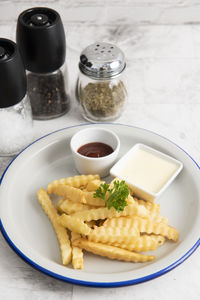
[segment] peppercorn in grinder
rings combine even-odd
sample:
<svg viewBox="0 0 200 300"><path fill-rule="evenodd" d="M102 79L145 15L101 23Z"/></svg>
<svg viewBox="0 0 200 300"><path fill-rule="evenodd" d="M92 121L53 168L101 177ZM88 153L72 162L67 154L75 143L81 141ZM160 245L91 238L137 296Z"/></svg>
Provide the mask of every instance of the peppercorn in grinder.
<svg viewBox="0 0 200 300"><path fill-rule="evenodd" d="M27 71L27 81L28 93L30 98L34 119L45 120L58 117L66 113L69 109L69 100L67 78L67 72L65 63L66 47L65 35L63 25L59 14L55 10L44 7L37 7L26 10L19 15L17 25L16 40Z"/></svg>

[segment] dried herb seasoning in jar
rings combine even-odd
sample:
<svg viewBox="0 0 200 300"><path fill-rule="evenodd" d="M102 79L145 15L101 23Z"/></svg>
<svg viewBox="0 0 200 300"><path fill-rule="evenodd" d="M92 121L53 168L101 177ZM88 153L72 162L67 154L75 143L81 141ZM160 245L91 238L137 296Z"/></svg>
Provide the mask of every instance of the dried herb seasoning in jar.
<svg viewBox="0 0 200 300"><path fill-rule="evenodd" d="M127 95L126 82L124 72L126 65L123 52L117 47L108 43L97 43L89 46L81 53L79 66L80 70L79 79L78 77L76 94L82 108L82 113L83 117L92 122L105 121L113 120L119 117L122 112L127 99Z"/></svg>
<svg viewBox="0 0 200 300"><path fill-rule="evenodd" d="M17 30L17 41L27 72L27 76L28 94L30 98L34 119L44 120L54 118L62 115L69 110L69 99L67 82L65 61L66 47L64 28L60 16L56 11L52 9L41 7L29 9L21 13L18 19Z"/></svg>
<svg viewBox="0 0 200 300"><path fill-rule="evenodd" d="M114 85L109 82L105 82L89 83L84 88L80 85L79 89L80 101L86 111L95 117L100 118L107 118L115 116L122 111L126 98L126 90L123 82L120 81Z"/></svg>

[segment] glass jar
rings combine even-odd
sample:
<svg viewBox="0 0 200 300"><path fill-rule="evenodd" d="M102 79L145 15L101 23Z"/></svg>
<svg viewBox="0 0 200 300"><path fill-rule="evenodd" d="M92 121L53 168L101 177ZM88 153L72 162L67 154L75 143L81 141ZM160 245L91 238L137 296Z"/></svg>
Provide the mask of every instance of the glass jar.
<svg viewBox="0 0 200 300"><path fill-rule="evenodd" d="M66 69L64 65L63 67L51 73L39 73L31 72L27 71L27 83L28 93L30 98L32 109L34 119L43 120L52 119L60 116L66 113L69 109L69 101L68 84L67 80Z"/></svg>
<svg viewBox="0 0 200 300"><path fill-rule="evenodd" d="M0 108L0 156L13 156L20 152L25 147L32 142L33 135L33 131L32 112L29 97L26 95L20 102L12 106L4 108Z"/></svg>
<svg viewBox="0 0 200 300"><path fill-rule="evenodd" d="M58 117L66 113L69 109L69 95L67 79L67 71L65 63L66 47L64 28L59 14L55 10L45 7L36 7L23 11L18 17L16 38L27 72L28 94L30 98L34 119L45 120Z"/></svg>
<svg viewBox="0 0 200 300"><path fill-rule="evenodd" d="M0 102L0 156L12 156L16 154L29 144L32 140L32 112L29 98L26 92L27 88L26 73L17 46L14 42L7 39L0 38L0 89L1 93Z"/></svg>
<svg viewBox="0 0 200 300"><path fill-rule="evenodd" d="M77 83L76 92L77 98L81 106L83 117L91 122L111 121L117 119L121 114L127 100L127 93L125 73L125 69L126 65L123 52L117 46L107 43L96 43L89 46L81 53L79 67L80 71Z"/></svg>

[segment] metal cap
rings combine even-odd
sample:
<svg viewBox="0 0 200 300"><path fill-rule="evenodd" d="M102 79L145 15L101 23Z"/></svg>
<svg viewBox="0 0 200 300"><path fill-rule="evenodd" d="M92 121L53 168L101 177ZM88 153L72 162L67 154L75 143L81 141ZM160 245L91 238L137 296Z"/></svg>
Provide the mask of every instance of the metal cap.
<svg viewBox="0 0 200 300"><path fill-rule="evenodd" d="M80 56L79 68L84 74L94 78L110 78L115 76L121 73L124 69L126 65L125 61L125 57L122 51L116 46L112 44L103 42L98 42L88 46L88 47L83 50Z"/></svg>

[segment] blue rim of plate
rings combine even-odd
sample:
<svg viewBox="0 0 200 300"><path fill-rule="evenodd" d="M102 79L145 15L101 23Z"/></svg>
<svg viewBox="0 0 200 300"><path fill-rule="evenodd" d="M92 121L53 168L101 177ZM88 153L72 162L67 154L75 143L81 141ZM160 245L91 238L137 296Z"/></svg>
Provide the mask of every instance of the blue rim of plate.
<svg viewBox="0 0 200 300"><path fill-rule="evenodd" d="M154 279L160 276L165 274L173 269L182 263L197 249L200 244L200 237L197 241L183 256L170 265L152 274L135 279L128 280L124 281L114 282L96 282L79 280L60 275L42 267L31 260L18 249L9 237L2 223L0 218L0 229L3 236L10 247L14 250L16 254L35 269L52 277L59 280L74 284L85 286L106 288L107 287L119 287L138 284ZM19 153L9 164L3 173L0 179L0 186L2 182L7 171L14 161L20 155L28 148L33 144L46 137L57 132L67 130L76 127L89 126L96 125L89 123L80 124L67 127L56 130L41 137L30 144L21 151ZM102 124L109 125L113 125L124 126L137 129L151 133L160 137L166 140L180 149L194 162L199 170L200 167L194 159L183 149L175 143L163 136L152 131L142 128L130 125L123 124L117 123L95 123L98 125Z"/></svg>

